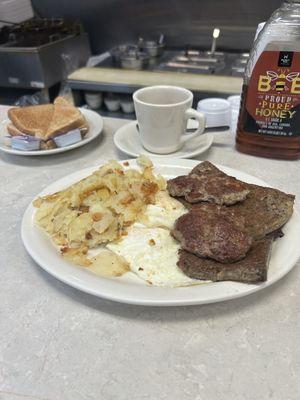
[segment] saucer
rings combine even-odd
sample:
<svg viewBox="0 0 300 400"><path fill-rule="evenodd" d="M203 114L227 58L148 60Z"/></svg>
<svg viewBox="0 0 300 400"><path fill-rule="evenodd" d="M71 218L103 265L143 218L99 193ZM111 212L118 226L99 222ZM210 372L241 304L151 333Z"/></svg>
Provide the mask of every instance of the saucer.
<svg viewBox="0 0 300 400"><path fill-rule="evenodd" d="M140 140L137 125L137 121L133 121L123 126L116 131L114 137L114 143L116 147L124 153L137 158L141 153L153 157L157 157L161 158L170 156L178 158L191 158L204 152L212 145L214 138L213 133L206 133L195 137L184 143L182 148L175 152L167 154L158 154L150 152L143 147ZM188 125L188 129L197 129L198 123L193 120L189 120Z"/></svg>

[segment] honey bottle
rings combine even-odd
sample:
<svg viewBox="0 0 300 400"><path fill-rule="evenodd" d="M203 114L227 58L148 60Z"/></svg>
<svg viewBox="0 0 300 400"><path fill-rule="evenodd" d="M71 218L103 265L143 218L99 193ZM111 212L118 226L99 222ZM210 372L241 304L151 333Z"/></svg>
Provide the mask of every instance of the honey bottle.
<svg viewBox="0 0 300 400"><path fill-rule="evenodd" d="M286 159L300 159L300 0L289 0L283 2L280 8L273 13L256 39L253 46L245 72L236 138L236 147L238 151L259 156Z"/></svg>

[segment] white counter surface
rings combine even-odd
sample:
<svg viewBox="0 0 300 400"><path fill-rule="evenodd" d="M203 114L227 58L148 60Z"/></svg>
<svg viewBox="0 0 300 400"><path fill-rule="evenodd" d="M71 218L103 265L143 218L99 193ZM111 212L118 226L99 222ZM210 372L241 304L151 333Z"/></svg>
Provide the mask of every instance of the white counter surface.
<svg viewBox="0 0 300 400"><path fill-rule="evenodd" d="M97 165L111 158L127 158L114 149L112 140L114 131L127 121L105 118L104 136L85 146L63 154L32 158L0 154L1 183L0 190L1 253L0 330L0 400L296 400L300 398L300 263L283 279L273 286L256 294L233 301L203 306L167 308L151 308L119 304L94 297L67 286L40 269L30 258L23 247L20 236L21 219L25 209L33 197L54 180L81 168ZM239 169L265 180L282 190L296 194L296 208L300 209L300 162L277 161L246 156L233 150L225 133L218 133L213 147L200 158Z"/></svg>
<svg viewBox="0 0 300 400"><path fill-rule="evenodd" d="M184 87L193 91L218 93L237 94L241 92L243 79L239 77L211 75L210 76L193 73L188 73L165 71L158 71L132 70L95 67L91 68L85 67L77 70L68 76L68 79L74 82L85 82L86 84L111 85L127 86L139 87L155 85L175 85Z"/></svg>

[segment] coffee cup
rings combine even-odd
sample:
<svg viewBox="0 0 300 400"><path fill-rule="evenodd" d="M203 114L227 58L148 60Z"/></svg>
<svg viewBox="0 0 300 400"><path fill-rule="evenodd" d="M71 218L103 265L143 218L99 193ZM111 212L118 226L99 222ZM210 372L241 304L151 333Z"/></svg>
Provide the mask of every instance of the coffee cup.
<svg viewBox="0 0 300 400"><path fill-rule="evenodd" d="M139 128L141 142L144 148L151 152L158 154L166 154L174 152L180 149L184 143L198 135L203 133L205 128L205 118L204 114L191 108L193 100L193 96L192 92L182 87L170 86L151 86L137 90L133 95L134 106ZM190 118L196 119L199 125L195 132L189 134L186 133L187 123Z"/></svg>

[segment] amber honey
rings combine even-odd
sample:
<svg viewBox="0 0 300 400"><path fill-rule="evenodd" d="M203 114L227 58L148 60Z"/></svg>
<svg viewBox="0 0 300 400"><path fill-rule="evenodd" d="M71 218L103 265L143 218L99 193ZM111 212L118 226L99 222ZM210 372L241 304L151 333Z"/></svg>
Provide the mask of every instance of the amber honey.
<svg viewBox="0 0 300 400"><path fill-rule="evenodd" d="M254 44L245 73L241 104L237 129L236 142L236 147L238 151L264 157L287 159L300 159L300 29L300 1L287 1L273 14L260 33Z"/></svg>

